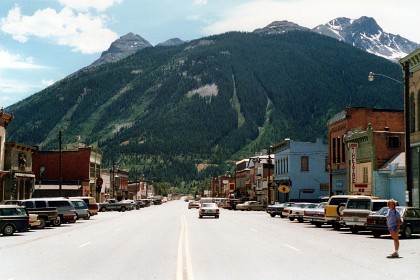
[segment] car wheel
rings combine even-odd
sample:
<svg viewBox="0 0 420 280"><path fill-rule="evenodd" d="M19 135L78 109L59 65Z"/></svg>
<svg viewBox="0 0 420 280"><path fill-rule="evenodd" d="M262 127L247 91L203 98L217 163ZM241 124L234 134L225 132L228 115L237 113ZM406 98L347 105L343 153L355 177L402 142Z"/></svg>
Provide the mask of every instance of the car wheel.
<svg viewBox="0 0 420 280"><path fill-rule="evenodd" d="M293 217L289 217L290 222L291 221L294 221L295 218Z"/></svg>
<svg viewBox="0 0 420 280"><path fill-rule="evenodd" d="M270 214L271 217L275 217L277 215L273 214Z"/></svg>
<svg viewBox="0 0 420 280"><path fill-rule="evenodd" d="M315 225L317 228L321 228L322 227L322 223L316 222Z"/></svg>
<svg viewBox="0 0 420 280"><path fill-rule="evenodd" d="M217 219L220 217L218 215L214 217Z"/></svg>
<svg viewBox="0 0 420 280"><path fill-rule="evenodd" d="M412 236L412 231L410 226L406 226L402 232L401 234L403 238L411 238Z"/></svg>
<svg viewBox="0 0 420 280"><path fill-rule="evenodd" d="M298 222L301 223L305 222L304 221L303 218L298 218Z"/></svg>
<svg viewBox="0 0 420 280"><path fill-rule="evenodd" d="M101 207L100 210L100 212L106 212L106 208L105 207Z"/></svg>
<svg viewBox="0 0 420 280"><path fill-rule="evenodd" d="M87 216L87 217L82 218L85 220L89 220L91 216L89 212Z"/></svg>
<svg viewBox="0 0 420 280"><path fill-rule="evenodd" d="M5 225L2 230L2 234L5 236L8 236L13 235L13 234L15 230L13 226L14 225L7 224L9 225Z"/></svg>
<svg viewBox="0 0 420 280"><path fill-rule="evenodd" d="M44 218L39 218L40 223L41 224L36 227L38 229L43 229L46 225L46 219Z"/></svg>
<svg viewBox="0 0 420 280"><path fill-rule="evenodd" d="M250 211L251 209L252 208L248 208L247 211Z"/></svg>
<svg viewBox="0 0 420 280"><path fill-rule="evenodd" d="M351 231L353 234L357 234L359 230L358 229L357 227L353 227L352 226Z"/></svg>
<svg viewBox="0 0 420 280"><path fill-rule="evenodd" d="M286 217L282 214L280 214L281 219L282 218L284 218Z"/></svg>
<svg viewBox="0 0 420 280"><path fill-rule="evenodd" d="M333 229L339 231L340 229L340 224L338 223L334 223L333 225Z"/></svg>
<svg viewBox="0 0 420 280"><path fill-rule="evenodd" d="M125 212L126 211L126 207L121 207L121 210L119 211Z"/></svg>
<svg viewBox="0 0 420 280"><path fill-rule="evenodd" d="M57 227L61 225L61 218L59 217L58 216L55 220L51 221L52 226Z"/></svg>
<svg viewBox="0 0 420 280"><path fill-rule="evenodd" d="M199 215L200 220L203 216L201 215Z"/></svg>
<svg viewBox="0 0 420 280"><path fill-rule="evenodd" d="M373 231L372 234L375 238L379 238L381 235L379 232Z"/></svg>

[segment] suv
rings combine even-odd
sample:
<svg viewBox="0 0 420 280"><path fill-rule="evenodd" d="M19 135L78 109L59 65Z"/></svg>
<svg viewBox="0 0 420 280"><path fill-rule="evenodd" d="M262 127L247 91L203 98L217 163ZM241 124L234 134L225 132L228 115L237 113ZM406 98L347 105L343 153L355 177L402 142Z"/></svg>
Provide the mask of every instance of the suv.
<svg viewBox="0 0 420 280"><path fill-rule="evenodd" d="M388 200L378 199L374 199L370 197L355 197L353 198L349 198L346 204L346 206L342 213L342 225L350 227L352 233L356 234L359 230L363 230L366 228L367 218L370 215L381 209L382 207L386 207Z"/></svg>
<svg viewBox="0 0 420 280"><path fill-rule="evenodd" d="M95 198L94 197L86 196L80 196L78 197L68 197L71 199L80 199L84 201L87 205L89 210L90 216L98 215L99 207L97 203Z"/></svg>
<svg viewBox="0 0 420 280"><path fill-rule="evenodd" d="M0 232L5 236L13 235L14 232L19 231L17 232L27 231L30 225L29 220L29 215L25 207L14 205L0 205Z"/></svg>
<svg viewBox="0 0 420 280"><path fill-rule="evenodd" d="M50 223L54 226L58 226L62 223L75 223L77 215L75 208L73 204L69 199L65 198L33 198L31 199L22 200L22 204L26 206L27 208L31 208L56 207L58 212L58 218Z"/></svg>
<svg viewBox="0 0 420 280"><path fill-rule="evenodd" d="M83 200L79 199L70 199L74 206L76 211L76 219L82 219L86 220L90 219L90 213L87 205Z"/></svg>
<svg viewBox="0 0 420 280"><path fill-rule="evenodd" d="M369 196L351 195L334 195L329 198L328 203L325 207L325 223L330 224L332 225L335 230L339 230L341 226L340 222L342 213L346 205L348 199L351 198L359 197L370 198Z"/></svg>

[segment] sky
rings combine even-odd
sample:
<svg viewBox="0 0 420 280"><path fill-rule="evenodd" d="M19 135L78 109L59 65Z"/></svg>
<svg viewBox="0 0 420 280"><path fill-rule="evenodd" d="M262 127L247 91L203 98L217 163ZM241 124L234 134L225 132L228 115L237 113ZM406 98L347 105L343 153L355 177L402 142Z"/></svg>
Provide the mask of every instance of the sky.
<svg viewBox="0 0 420 280"><path fill-rule="evenodd" d="M373 17L385 32L399 35L420 44L420 18L418 14L420 7L420 1L415 0L253 0L0 0L0 106L5 108L41 90L97 60L103 51L107 50L112 42L131 31L139 35L154 45L172 38L179 38L183 40L190 40L231 31L250 31L267 26L274 21L287 20L308 28L313 28L339 17L354 19L364 16Z"/></svg>

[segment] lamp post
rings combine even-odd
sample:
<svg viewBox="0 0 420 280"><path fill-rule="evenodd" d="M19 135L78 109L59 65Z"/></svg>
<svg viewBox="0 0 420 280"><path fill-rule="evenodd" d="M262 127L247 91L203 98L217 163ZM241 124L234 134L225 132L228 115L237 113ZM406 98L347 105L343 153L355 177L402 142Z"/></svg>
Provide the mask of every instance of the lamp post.
<svg viewBox="0 0 420 280"><path fill-rule="evenodd" d="M404 82L401 81L388 76L387 75L370 72L368 76L368 81L374 81L374 76L381 76L387 78L401 84L405 83L404 84L404 93L405 125L405 151L406 151L405 155L406 177L406 189L408 193L408 206L412 206L412 182L413 182L411 166L411 158L410 137L411 131L410 126L411 128L410 121L410 96L409 92L410 78L409 61L407 61L403 64L404 76Z"/></svg>
<svg viewBox="0 0 420 280"><path fill-rule="evenodd" d="M267 184L268 198L267 205L271 204L271 184L270 180L271 174L271 165L272 161L271 156L271 149L268 150L269 154L267 159L268 167L268 175Z"/></svg>

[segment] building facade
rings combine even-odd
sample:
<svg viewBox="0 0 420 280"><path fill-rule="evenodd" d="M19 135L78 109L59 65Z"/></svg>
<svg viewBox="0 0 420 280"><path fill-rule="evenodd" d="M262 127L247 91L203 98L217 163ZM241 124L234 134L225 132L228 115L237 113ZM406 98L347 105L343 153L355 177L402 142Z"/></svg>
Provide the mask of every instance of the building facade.
<svg viewBox="0 0 420 280"><path fill-rule="evenodd" d="M399 61L404 69L406 64L408 64L407 74L404 74L405 82L405 99L410 99L405 102L406 119L407 125L406 133L409 133L409 142L410 144L406 151L407 159L407 174L409 174L407 181L407 189L411 200L410 204L417 207L420 207L420 49L418 49Z"/></svg>
<svg viewBox="0 0 420 280"><path fill-rule="evenodd" d="M80 147L74 150L54 151L42 151L35 149L33 155L33 169L36 179L36 184L34 194L35 198L45 196L49 197L68 196L93 196L99 201L98 193L101 188L97 188L98 179L101 175L101 169L102 155L100 152L94 151L92 147Z"/></svg>
<svg viewBox="0 0 420 280"><path fill-rule="evenodd" d="M0 112L0 201L4 200L5 198L5 183L6 181L10 181L9 172L8 170L5 170L4 164L5 160L6 146L5 148L6 135L7 127L14 117L10 114L5 113L3 109L1 109Z"/></svg>
<svg viewBox="0 0 420 280"><path fill-rule="evenodd" d="M350 162L348 155L348 148L345 143L344 138L346 134L354 129L358 129L361 131L367 131L369 124L377 130L399 132L404 131L404 112L400 110L396 110L376 109L360 107L348 108L336 114L328 120L328 156L329 178L329 195L344 194L349 193L349 175L348 170Z"/></svg>
<svg viewBox="0 0 420 280"><path fill-rule="evenodd" d="M377 174L380 169L387 170L385 164L395 156L401 154L405 149L404 141L405 135L404 131L391 131L387 128L380 127L381 130L375 130L373 126L369 124L366 130L354 129L346 133L343 139L343 143L347 149L347 153L346 157L349 161L346 172L349 176L347 181L349 194L367 195L376 196L384 199L395 198L397 197L390 197L389 185L378 177ZM400 186L394 185L394 189L393 193L398 195L400 205L405 205L405 185Z"/></svg>
<svg viewBox="0 0 420 280"><path fill-rule="evenodd" d="M2 195L2 199L27 199L32 197L35 184L35 176L32 170L32 155L35 148L30 146L12 142L5 142L5 152L4 169L9 171L6 181L5 179Z"/></svg>
<svg viewBox="0 0 420 280"><path fill-rule="evenodd" d="M319 201L320 197L328 196L328 171L327 167L328 147L320 138L315 143L295 141L287 139L273 146L275 153L274 178L277 188L273 188L275 200L280 202L293 201Z"/></svg>

